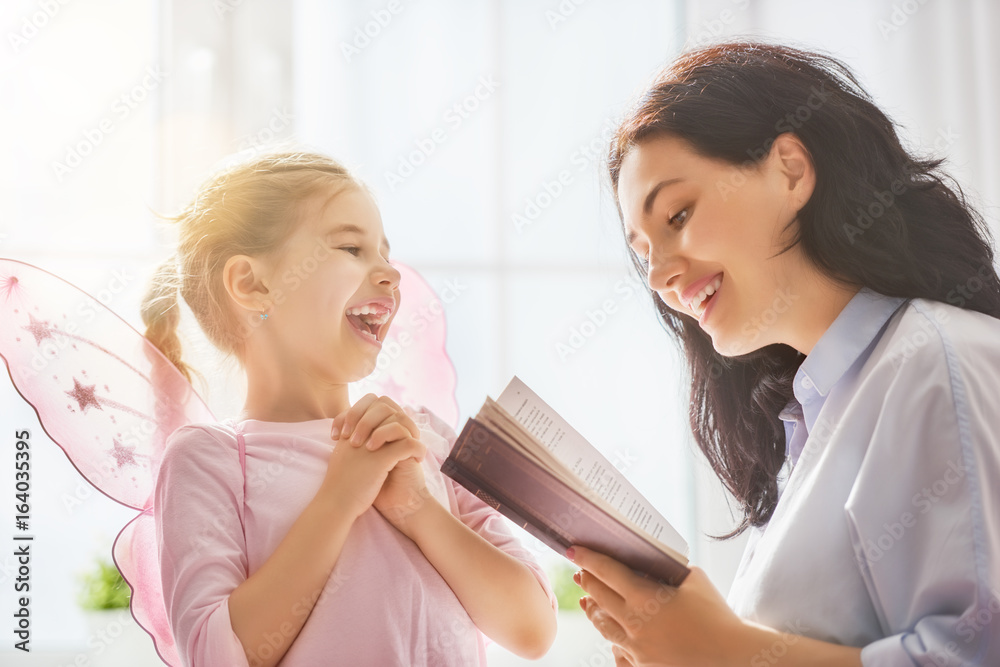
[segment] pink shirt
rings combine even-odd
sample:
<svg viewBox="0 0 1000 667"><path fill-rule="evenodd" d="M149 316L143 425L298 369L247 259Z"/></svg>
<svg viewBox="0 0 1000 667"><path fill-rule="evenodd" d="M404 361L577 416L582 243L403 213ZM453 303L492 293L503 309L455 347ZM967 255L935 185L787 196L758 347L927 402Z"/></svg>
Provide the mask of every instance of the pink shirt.
<svg viewBox="0 0 1000 667"><path fill-rule="evenodd" d="M265 562L321 486L333 444L329 435L332 418L292 423L244 420L246 479L241 472L235 432L226 424L203 424L184 426L171 434L156 485L156 524L166 610L183 663L195 667L242 667L248 664L242 645L232 630L228 607L229 593ZM485 665L485 641L456 596L414 543L389 524L376 509L370 508L356 520L326 586L309 614L306 600L299 611L308 618L280 664L286 667L328 665L416 666ZM527 564L556 608L556 601L546 577L530 553L514 537L501 515L438 471L455 438L453 430L427 411L411 412L429 452L423 466L429 491L452 513L498 548ZM266 643L254 652L263 659L272 649ZM241 528L241 504L245 525Z"/></svg>

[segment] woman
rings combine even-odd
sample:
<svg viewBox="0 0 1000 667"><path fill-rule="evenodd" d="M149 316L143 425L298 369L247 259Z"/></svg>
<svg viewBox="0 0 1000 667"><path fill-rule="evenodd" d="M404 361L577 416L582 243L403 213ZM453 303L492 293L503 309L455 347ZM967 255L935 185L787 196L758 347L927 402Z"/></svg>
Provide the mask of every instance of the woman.
<svg viewBox="0 0 1000 667"><path fill-rule="evenodd" d="M903 149L892 125L841 62L822 55L760 43L729 43L686 54L659 75L621 124L611 143L609 170L626 240L664 324L686 352L691 379L690 420L697 443L742 509L742 521L728 537L752 531L727 604L697 567L677 590L655 585L607 557L576 546L568 554L583 570L577 577L588 596L580 600L593 624L613 644L617 665L907 665L1000 664L1000 380L1000 281L994 267L988 227L939 169L942 160L918 159Z"/></svg>

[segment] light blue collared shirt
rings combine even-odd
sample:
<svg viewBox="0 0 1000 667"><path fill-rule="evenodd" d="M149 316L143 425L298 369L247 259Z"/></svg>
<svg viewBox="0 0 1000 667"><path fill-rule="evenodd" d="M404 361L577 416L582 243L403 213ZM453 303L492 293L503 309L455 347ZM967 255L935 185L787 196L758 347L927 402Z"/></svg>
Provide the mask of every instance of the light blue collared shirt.
<svg viewBox="0 0 1000 667"><path fill-rule="evenodd" d="M785 422L787 465L776 510L767 526L753 530L730 594L729 603L742 616L780 630L861 648L865 667L928 665L1000 665L1000 320L937 301L893 299L863 288L846 306L800 366L794 380L794 400L778 415Z"/></svg>

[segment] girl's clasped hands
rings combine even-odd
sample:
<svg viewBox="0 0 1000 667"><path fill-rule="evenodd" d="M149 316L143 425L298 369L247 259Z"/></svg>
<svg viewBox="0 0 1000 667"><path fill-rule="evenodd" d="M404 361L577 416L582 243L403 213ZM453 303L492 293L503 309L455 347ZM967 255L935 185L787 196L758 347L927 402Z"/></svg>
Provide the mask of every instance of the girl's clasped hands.
<svg viewBox="0 0 1000 667"><path fill-rule="evenodd" d="M421 463L426 453L417 425L398 404L388 397L367 394L333 420L331 435L335 442L324 485L358 516L372 505L396 528L407 535L408 518L418 511L431 496L427 489Z"/></svg>

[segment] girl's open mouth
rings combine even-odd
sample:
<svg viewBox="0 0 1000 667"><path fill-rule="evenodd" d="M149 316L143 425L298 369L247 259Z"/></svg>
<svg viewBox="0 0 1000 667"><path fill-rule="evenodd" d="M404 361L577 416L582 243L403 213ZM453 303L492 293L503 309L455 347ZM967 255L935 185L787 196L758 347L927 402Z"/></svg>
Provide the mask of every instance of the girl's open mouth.
<svg viewBox="0 0 1000 667"><path fill-rule="evenodd" d="M353 329L364 339L380 347L388 326L388 322L393 312L393 308L382 302L372 302L363 305L350 308L346 311L346 316Z"/></svg>

